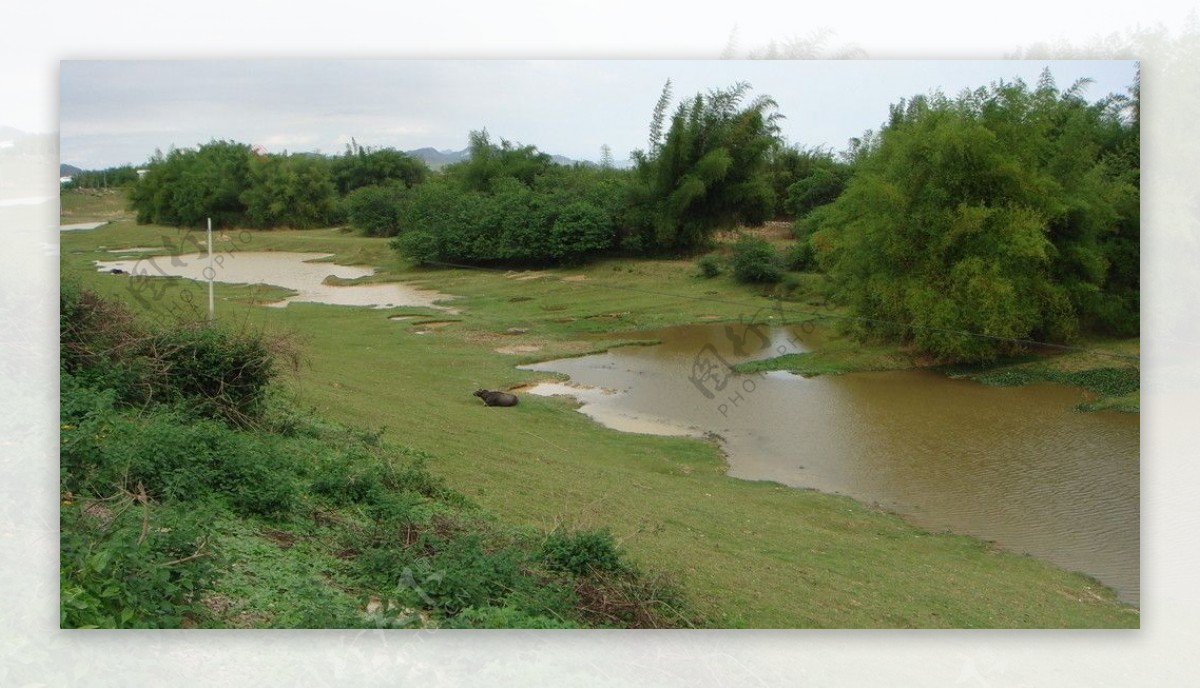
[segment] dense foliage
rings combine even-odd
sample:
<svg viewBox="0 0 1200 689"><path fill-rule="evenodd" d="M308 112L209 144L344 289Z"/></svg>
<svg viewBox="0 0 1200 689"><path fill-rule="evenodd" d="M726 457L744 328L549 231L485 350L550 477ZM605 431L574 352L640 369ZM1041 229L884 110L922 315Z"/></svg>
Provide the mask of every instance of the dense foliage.
<svg viewBox="0 0 1200 689"><path fill-rule="evenodd" d="M175 226L202 226L210 216L215 225L221 227L238 225L245 221L246 206L240 197L249 186L250 166L253 154L249 145L225 141L214 141L197 149L173 149L165 156L157 152L147 166L147 172L131 191L130 198L139 223L153 223Z"/></svg>
<svg viewBox="0 0 1200 689"><path fill-rule="evenodd" d="M636 182L632 187L625 246L636 252L660 252L691 251L705 246L715 230L743 225L759 225L772 216L776 198L768 165L768 153L778 144L776 103L763 95L743 105L750 87L745 83L695 96L678 106L664 135L661 121L671 93L668 80L652 120L650 150L635 152Z"/></svg>
<svg viewBox="0 0 1200 689"><path fill-rule="evenodd" d="M551 264L576 263L609 250L614 245L625 191L622 172L591 167L558 165L531 146L517 147L506 141L493 145L483 131L472 133L471 159L446 168L444 177L394 196L397 238L393 245L420 263L460 263ZM380 203L377 215L387 215Z"/></svg>
<svg viewBox="0 0 1200 689"><path fill-rule="evenodd" d="M424 452L383 443L379 435L325 423L266 395L273 365L262 353L279 349L261 335L183 325L153 329L141 325L121 306L68 284L63 287L61 308L60 623L64 628L263 627L655 627L689 625L686 606L670 583L637 570L606 531L536 530L503 526L426 470Z"/></svg>
<svg viewBox="0 0 1200 689"><path fill-rule="evenodd" d="M764 239L753 237L743 237L734 244L730 261L732 273L737 281L751 283L776 283L783 277L784 259L774 247Z"/></svg>
<svg viewBox="0 0 1200 689"><path fill-rule="evenodd" d="M331 160L331 176L338 195L345 196L358 189L366 187L399 183L406 187L412 187L426 180L429 174L429 169L423 161L391 148L374 149L363 147L352 141L343 155Z"/></svg>
<svg viewBox="0 0 1200 689"><path fill-rule="evenodd" d="M840 298L852 307L863 334L896 337L938 357L958 361L986 360L1019 350L1022 338L1067 342L1084 328L1129 335L1137 329L1137 122L1125 117L1122 98L1089 104L1078 94L1082 84L1061 93L1046 73L1034 89L1021 82L996 84L951 99L944 96L918 97L894 106L887 125L860 155L845 191L834 202L811 211L817 231L810 239Z"/></svg>
<svg viewBox="0 0 1200 689"><path fill-rule="evenodd" d="M179 226L201 226L209 216L217 227L236 226L303 229L327 226L340 220L342 198L358 189L391 184L418 185L429 173L423 162L392 149L371 150L353 145L342 156L332 158L312 153L286 154L263 154L242 143L214 141L194 149L174 149L164 156L158 152L146 166L146 173L130 190L130 200L139 222Z"/></svg>

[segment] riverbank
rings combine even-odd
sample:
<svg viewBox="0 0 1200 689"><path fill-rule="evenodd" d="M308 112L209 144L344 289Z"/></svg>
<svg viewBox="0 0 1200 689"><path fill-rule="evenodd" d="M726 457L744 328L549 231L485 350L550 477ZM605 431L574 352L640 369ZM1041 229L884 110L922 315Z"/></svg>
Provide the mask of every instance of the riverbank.
<svg viewBox="0 0 1200 689"><path fill-rule="evenodd" d="M506 522L543 527L609 528L638 563L677 575L686 595L715 626L778 627L1137 627L1140 617L1095 581L969 538L920 530L893 515L845 498L728 477L717 446L702 440L645 436L608 430L577 414L565 400L524 396L516 409L485 408L470 393L478 388L504 389L544 378L514 365L596 351L641 330L683 323L769 319L777 302L724 279L701 280L687 261L611 260L568 271L517 272L411 268L381 241L330 230L296 232L249 232L245 250L334 252L339 263L377 266L381 270L366 280L397 280L456 295L457 321L429 331L388 317L415 311L411 308L387 310L294 303L283 309L256 308L253 286L217 285L218 317L297 335L303 348L303 370L286 383L293 398L322 416L382 432L390 440L429 454L428 470ZM62 237L63 273L94 289L130 301L130 278L98 273L90 266L111 248L163 245L162 237L176 241L178 230L117 222L98 230ZM134 307L154 315L185 307L185 291L176 288Z"/></svg>
<svg viewBox="0 0 1200 689"><path fill-rule="evenodd" d="M845 337L830 336L823 339L820 348L810 352L788 352L771 358L735 364L732 370L743 374L783 371L806 377L886 370L929 369L951 378L971 379L985 385L1014 386L1045 382L1082 388L1089 393L1089 398L1074 407L1079 411L1113 411L1136 413L1140 411L1140 338L1084 340L1068 348L1043 347L1036 353L987 364L971 365L942 365L893 345L860 343ZM811 320L812 328L828 327L837 323L835 318Z"/></svg>

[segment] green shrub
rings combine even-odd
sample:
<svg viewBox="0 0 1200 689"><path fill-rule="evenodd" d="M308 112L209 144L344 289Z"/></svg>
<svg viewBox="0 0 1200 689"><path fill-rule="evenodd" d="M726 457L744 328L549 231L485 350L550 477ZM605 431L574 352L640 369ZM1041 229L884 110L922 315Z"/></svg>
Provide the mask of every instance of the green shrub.
<svg viewBox="0 0 1200 689"><path fill-rule="evenodd" d="M586 190L552 186L532 188L514 178L499 178L491 183L489 192L458 188L449 183L429 183L405 192L399 211L399 223L406 229L390 245L421 263L460 262L472 263L545 264L576 263L611 248L616 232L615 212L602 200L593 200Z"/></svg>
<svg viewBox="0 0 1200 689"><path fill-rule="evenodd" d="M611 572L622 569L622 563L611 533L605 530L590 530L571 533L557 530L549 534L541 549L542 557L547 566L553 569L579 575L587 574L593 571Z"/></svg>
<svg viewBox="0 0 1200 689"><path fill-rule="evenodd" d="M780 298L789 298L794 296L802 288L804 283L799 276L792 274L785 274L775 289L776 296Z"/></svg>
<svg viewBox="0 0 1200 689"><path fill-rule="evenodd" d="M770 283L779 281L783 274L783 261L777 250L767 240L751 237L744 237L734 244L731 262L733 275L739 282L756 283Z"/></svg>
<svg viewBox="0 0 1200 689"><path fill-rule="evenodd" d="M367 236L390 237L398 235L401 231L400 204L404 187L398 185L359 187L346 198L344 206L350 224L354 229Z"/></svg>
<svg viewBox="0 0 1200 689"><path fill-rule="evenodd" d="M260 417L268 383L276 376L275 360L265 338L258 334L234 332L224 328L205 325L175 327L156 333L148 344L145 356L153 361L150 395L152 400L182 403L200 416L223 419L239 425Z"/></svg>
<svg viewBox="0 0 1200 689"><path fill-rule="evenodd" d="M219 419L241 426L258 420L264 411L268 385L277 374L275 360L281 345L260 333L242 332L208 324L183 324L151 330L137 323L124 305L101 298L90 291L64 287L60 299L61 371L94 388L114 390L118 404L142 407L153 404L166 404L181 407L198 416Z"/></svg>
<svg viewBox="0 0 1200 689"><path fill-rule="evenodd" d="M452 616L469 607L503 606L507 598L515 592L531 588L534 582L522 579L526 557L517 547L488 547L480 532L468 532L447 537L424 533L417 548L434 554L415 562L410 574L392 572L400 586L398 593L407 598L410 604L431 606L443 615ZM412 582L405 581L407 576L412 576Z"/></svg>
<svg viewBox="0 0 1200 689"><path fill-rule="evenodd" d="M793 244L786 256L785 262L788 270L800 272L810 272L816 270L816 265L815 254L810 243L807 239L802 239Z"/></svg>
<svg viewBox="0 0 1200 689"><path fill-rule="evenodd" d="M697 262L697 266L700 271L700 275L705 278L712 278L717 276L722 273L722 268L720 260L717 256L711 254L701 257Z"/></svg>

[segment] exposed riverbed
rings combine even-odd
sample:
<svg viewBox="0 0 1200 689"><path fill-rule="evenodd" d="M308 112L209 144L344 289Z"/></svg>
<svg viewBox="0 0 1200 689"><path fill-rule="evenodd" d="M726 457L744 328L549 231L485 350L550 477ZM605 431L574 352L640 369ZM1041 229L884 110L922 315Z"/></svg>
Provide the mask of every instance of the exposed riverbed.
<svg viewBox="0 0 1200 689"><path fill-rule="evenodd" d="M571 394L581 401L580 411L613 428L631 432L683 435L718 434L728 456L730 476L844 494L898 513L924 528L974 535L1093 576L1116 590L1122 601L1139 602L1139 415L1110 412L1081 413L1072 410L1087 394L1079 389L1046 383L1003 389L923 371L897 371L803 378L783 372L731 376L726 364L808 349L801 329L715 325L672 327L648 336L662 339L661 345L617 348L603 354L540 363L521 368L568 375L575 387L532 388L534 394Z"/></svg>

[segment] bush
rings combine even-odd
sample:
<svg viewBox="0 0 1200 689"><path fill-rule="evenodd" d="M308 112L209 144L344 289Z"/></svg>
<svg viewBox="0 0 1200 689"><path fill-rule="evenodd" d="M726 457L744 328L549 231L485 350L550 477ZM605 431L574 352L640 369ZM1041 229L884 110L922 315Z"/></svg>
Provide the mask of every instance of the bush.
<svg viewBox="0 0 1200 689"><path fill-rule="evenodd" d="M777 282L783 277L783 259L772 245L762 238L744 237L734 244L731 260L733 275L739 282L758 283L768 283Z"/></svg>
<svg viewBox="0 0 1200 689"><path fill-rule="evenodd" d="M576 263L610 248L616 234L614 213L602 204L580 197L583 192L567 189L532 189L514 178L502 178L491 182L492 191L487 193L457 188L448 183L427 183L406 193L400 206L399 221L405 231L391 243L394 247L421 263L460 262L470 263L545 264Z"/></svg>
<svg viewBox="0 0 1200 689"><path fill-rule="evenodd" d="M714 255L707 255L700 258L697 262L697 266L700 271L700 275L705 278L712 278L721 274L722 270L720 259Z"/></svg>
<svg viewBox="0 0 1200 689"><path fill-rule="evenodd" d="M366 236L391 237L399 234L402 227L400 219L400 201L403 191L403 186L390 185L361 187L350 194L346 200L345 207L348 221L353 228Z"/></svg>
<svg viewBox="0 0 1200 689"><path fill-rule="evenodd" d="M553 569L583 576L593 571L610 572L622 570L621 560L611 533L605 530L592 530L570 533L557 529L549 535L542 547L542 556L547 566Z"/></svg>
<svg viewBox="0 0 1200 689"><path fill-rule="evenodd" d="M265 337L255 333L236 333L225 328L203 325L170 328L156 333L147 344L144 355L152 364L146 381L148 401L180 403L199 416L222 419L241 426L260 417L269 382L276 376L274 356Z"/></svg>
<svg viewBox="0 0 1200 689"><path fill-rule="evenodd" d="M184 324L151 331L137 323L124 305L100 298L92 292L64 286L60 299L61 371L92 387L113 390L118 404L142 407L153 404L175 405L201 417L218 419L244 426L259 419L265 409L268 385L277 374L276 355L285 353L282 340L269 340L263 333L241 332L207 324Z"/></svg>
<svg viewBox="0 0 1200 689"><path fill-rule="evenodd" d="M816 270L815 252L807 239L803 239L796 242L789 250L786 256L785 262L788 270L802 272L810 272Z"/></svg>

